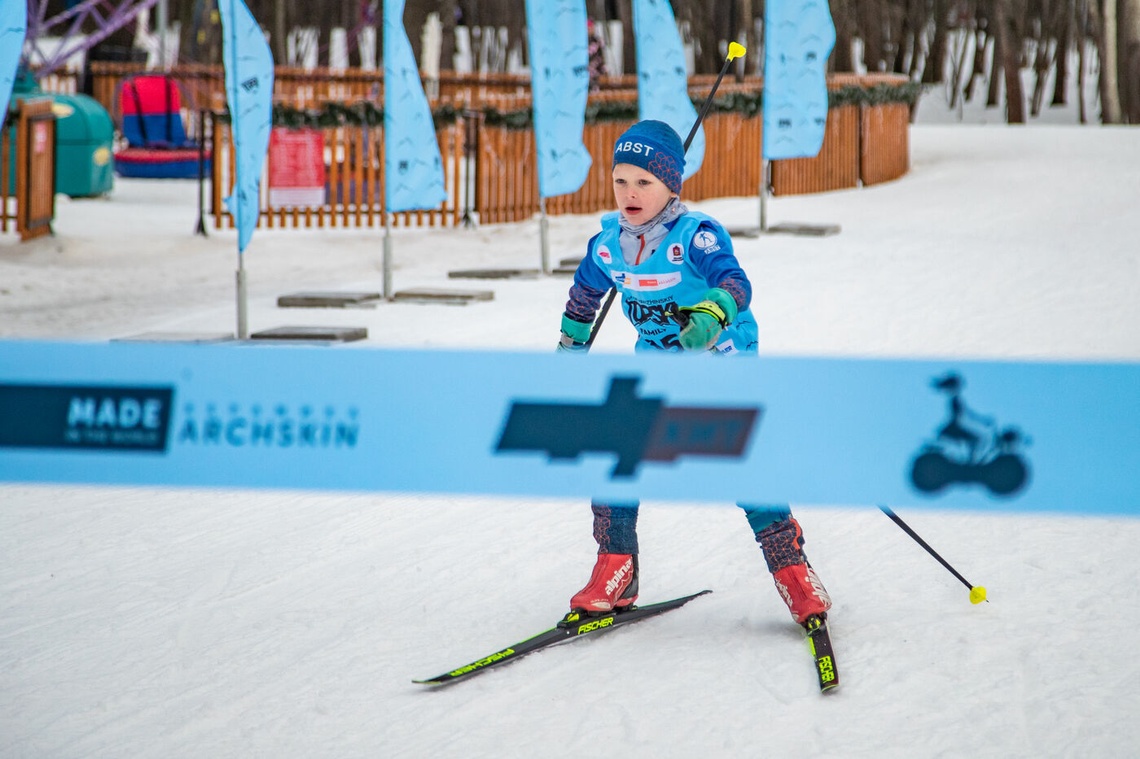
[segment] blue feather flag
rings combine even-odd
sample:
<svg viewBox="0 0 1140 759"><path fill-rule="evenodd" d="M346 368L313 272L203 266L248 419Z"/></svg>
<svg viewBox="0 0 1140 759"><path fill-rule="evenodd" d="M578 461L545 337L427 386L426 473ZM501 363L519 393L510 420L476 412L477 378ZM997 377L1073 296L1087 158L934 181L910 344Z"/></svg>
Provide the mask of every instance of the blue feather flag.
<svg viewBox="0 0 1140 759"><path fill-rule="evenodd" d="M656 119L669 124L684 141L699 117L689 95L687 69L683 47L672 10L667 0L634 0L633 12L638 82L639 114L640 119ZM695 174L702 165L705 149L704 131L702 126L697 132L686 154L685 179Z"/></svg>
<svg viewBox="0 0 1140 759"><path fill-rule="evenodd" d="M447 197L441 156L433 120L412 49L403 22L405 0L384 0L383 12L384 114L385 206L388 212L431 209L439 207Z"/></svg>
<svg viewBox="0 0 1140 759"><path fill-rule="evenodd" d="M780 159L816 156L822 146L828 111L828 96L826 84L826 64L835 42L835 29L826 0L768 0L766 8L763 108L763 156L768 159Z"/></svg>
<svg viewBox="0 0 1140 759"><path fill-rule="evenodd" d="M10 0L6 2L0 2L0 110L0 124L5 121L26 34L27 20L27 8L23 0Z"/></svg>
<svg viewBox="0 0 1140 759"><path fill-rule="evenodd" d="M232 122L233 143L236 159L236 179L232 195L225 200L227 209L234 216L237 229L239 255L247 246L259 219L259 185L268 147L272 123L272 103L274 84L274 65L270 48L260 27L242 0L221 0L219 5L223 31L223 57L226 95Z"/></svg>
<svg viewBox="0 0 1140 759"><path fill-rule="evenodd" d="M527 0L526 7L539 186L540 196L544 198L576 192L586 180L593 161L582 140L589 89L588 22L584 0Z"/></svg>

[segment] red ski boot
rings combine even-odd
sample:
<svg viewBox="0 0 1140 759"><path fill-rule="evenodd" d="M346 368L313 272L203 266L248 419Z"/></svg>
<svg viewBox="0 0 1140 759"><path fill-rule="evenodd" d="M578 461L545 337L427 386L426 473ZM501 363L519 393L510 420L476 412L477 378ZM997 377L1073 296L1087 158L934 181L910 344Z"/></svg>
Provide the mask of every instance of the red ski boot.
<svg viewBox="0 0 1140 759"><path fill-rule="evenodd" d="M788 607L794 620L802 626L812 616L825 617L832 604L830 597L816 574L806 562L785 567L773 573L776 588Z"/></svg>
<svg viewBox="0 0 1140 759"><path fill-rule="evenodd" d="M573 596L570 602L570 608L590 612L606 612L631 606L637 600L638 590L638 560L635 554L598 554L597 560L587 585Z"/></svg>

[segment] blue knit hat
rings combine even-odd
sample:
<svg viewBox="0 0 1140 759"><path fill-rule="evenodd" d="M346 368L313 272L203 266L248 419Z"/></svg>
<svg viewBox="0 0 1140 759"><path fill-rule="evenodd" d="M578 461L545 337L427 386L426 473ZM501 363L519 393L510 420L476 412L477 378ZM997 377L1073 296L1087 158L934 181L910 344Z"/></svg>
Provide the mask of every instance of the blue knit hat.
<svg viewBox="0 0 1140 759"><path fill-rule="evenodd" d="M624 163L635 165L650 172L660 180L674 193L680 195L685 161L683 143L674 129L664 122L655 120L645 120L635 124L620 136L614 146L613 165Z"/></svg>

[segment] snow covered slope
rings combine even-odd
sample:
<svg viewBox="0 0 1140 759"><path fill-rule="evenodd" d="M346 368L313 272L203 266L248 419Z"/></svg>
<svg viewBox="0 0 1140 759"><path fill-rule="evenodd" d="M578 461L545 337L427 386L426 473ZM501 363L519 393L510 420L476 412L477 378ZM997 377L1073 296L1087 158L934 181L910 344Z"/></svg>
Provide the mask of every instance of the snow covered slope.
<svg viewBox="0 0 1140 759"><path fill-rule="evenodd" d="M640 517L642 596L645 603L710 587L714 593L660 619L534 656L450 689L433 691L411 684L552 625L593 566L589 510L583 502L438 497L430 494L339 494L0 485L0 757L574 757L595 750L633 757L934 757L1125 756L1140 742L1132 651L1140 624L1140 520L911 510L901 515L971 581L988 588L991 603L972 606L965 588L870 504L797 508L813 562L836 602L831 620L844 685L821 698L799 629L790 622L739 510L726 504L647 503ZM753 280L763 349L770 354L1140 359L1140 132L1124 128L919 126L912 131L912 172L900 181L873 188L772 200L772 222L840 223L837 236L739 238L736 251ZM233 331L235 233L193 237L197 191L193 184L119 180L111 200L60 201L55 237L26 244L0 239L0 336L106 340L147 331ZM246 254L252 330L302 323L368 326L371 339L336 351L382 346L552 350L569 280L561 277L483 282L448 280L451 268L539 266L537 223L464 230L395 230L395 287L493 288L495 300L466 306L386 304L372 310L278 310L276 296L297 290L379 289L380 231L258 231ZM553 259L580 254L597 218L555 217ZM730 226L755 225L759 201L743 197L699 204ZM604 326L596 350L629 351L633 332L614 315Z"/></svg>

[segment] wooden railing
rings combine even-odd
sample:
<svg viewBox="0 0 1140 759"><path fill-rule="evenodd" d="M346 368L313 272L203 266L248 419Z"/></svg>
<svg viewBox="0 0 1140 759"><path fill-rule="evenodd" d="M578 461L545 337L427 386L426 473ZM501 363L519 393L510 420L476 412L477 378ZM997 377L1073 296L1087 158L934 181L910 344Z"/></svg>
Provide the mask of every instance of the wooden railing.
<svg viewBox="0 0 1140 759"><path fill-rule="evenodd" d="M376 227L384 224L384 183L383 128L378 126L347 125L323 130L326 155L336 160L326 160L326 201L322 206L300 207L270 207L267 179L272 171L272 150L268 155L261 183L259 227ZM393 224L397 226L456 226L462 221L464 213L462 180L464 173L465 122L461 118L456 124L437 131L445 173L445 186L449 196L438 209L394 213ZM211 137L212 173L211 213L217 228L234 226L233 216L225 210L223 198L231 194L236 176L235 156L229 122L219 113L209 112L207 120Z"/></svg>
<svg viewBox="0 0 1140 759"><path fill-rule="evenodd" d="M464 110L456 123L437 131L449 198L436 210L396 214L395 225L454 226L471 217L483 223L515 222L532 218L539 210L537 164L533 130L488 124L483 111ZM772 161L771 189L774 195L803 194L874 184L903 176L909 168L907 105L893 104L863 106L845 105L831 109L821 151L816 157ZM383 128L359 125L323 129L326 152L337 159L327 161L327 202L319 208L269 209L263 192L261 222L268 226L374 226L384 223ZM762 169L762 119L729 112L709 114L705 122L706 149L701 169L684 183L684 199L696 201L718 197L746 197L759 193ZM547 199L546 210L550 215L591 213L612 209L610 174L612 145L633 120L587 123L582 139L594 162L578 192ZM216 118L211 151L226 160L214 160L212 212L216 226L233 226L220 199L231 192L234 174L228 124ZM529 96L491 96L486 102L498 109L529 105Z"/></svg>
<svg viewBox="0 0 1140 759"><path fill-rule="evenodd" d="M909 171L909 136L910 108L904 103L887 103L874 107L861 108L860 139L860 178L862 185L866 186L897 179Z"/></svg>
<svg viewBox="0 0 1140 759"><path fill-rule="evenodd" d="M532 218L539 210L536 154L533 130L488 122L487 113L525 112L531 107L527 75L460 75L443 71L439 80L425 82L434 109L446 105L460 112L458 121L438 130L449 198L436 210L398 215L397 225L454 225L472 217L489 224ZM816 157L772 161L770 190L776 195L812 193L874 184L900 177L909 170L909 107L902 102L839 104L830 109L822 150ZM306 209L270 209L262 198L262 224L276 226L371 226L383 223L383 129L376 125L325 127L327 194L325 206ZM702 168L684 183L686 200L758 195L762 176L762 120L758 115L714 110L705 121L706 150ZM279 68L275 72L274 103L293 109L318 109L330 103L383 103L383 71L340 71ZM584 185L575 193L546 199L549 214L592 213L613 207L609 173L613 142L634 119L587 122L582 139L594 162ZM224 112L224 76L220 66L179 66L170 73L183 88L189 134L206 133L197 125L198 112ZM216 225L233 225L220 199L229 193L234 179L228 125L214 117L210 139L214 156L212 212ZM94 96L114 115L119 107L115 95L125 77L142 72L139 63L92 63ZM590 104L637 103L636 77L604 77L599 91L590 94ZM907 78L888 75L835 75L829 78L829 89L904 84ZM761 79L722 83L718 95L756 94L763 88ZM709 88L714 77L692 77L689 94L699 102Z"/></svg>
<svg viewBox="0 0 1140 759"><path fill-rule="evenodd" d="M52 102L49 98L21 99L12 118L15 123L15 151L13 168L10 130L6 127L0 135L0 232L7 232L11 227L25 240L49 234L54 215L56 117L52 109Z"/></svg>
<svg viewBox="0 0 1140 759"><path fill-rule="evenodd" d="M383 71L316 69L310 70L276 66L274 73L274 103L300 109L319 107L329 102L383 102ZM438 80L425 81L425 86L432 99L460 103L472 108L480 108L486 98L504 95L521 95L529 92L529 76L514 74L457 74L453 72L441 72ZM184 64L169 70L169 75L178 82L185 100L184 107L191 112L201 109L220 110L225 109L224 70L219 66ZM121 123L121 107L119 93L123 82L130 77L148 73L143 64L124 62L92 62L92 97L106 108L116 124ZM49 84L52 91L75 91L74 82L60 81ZM625 81L616 77L609 80L612 86Z"/></svg>
<svg viewBox="0 0 1140 759"><path fill-rule="evenodd" d="M778 160L772 162L771 188L774 195L804 194L873 185L902 177L909 169L909 138L910 108L904 103L893 102L868 105L841 105L830 109L823 144L818 155L811 158ZM828 89L835 90L845 87L869 88L879 85L898 85L907 81L906 77L880 74L859 76L851 74L839 74L829 78Z"/></svg>
<svg viewBox="0 0 1140 759"><path fill-rule="evenodd" d="M482 222L490 223L514 221L529 218L539 211L537 163L533 131L479 123L476 141L478 183L474 205ZM761 171L761 118L743 118L738 112L711 113L704 122L705 151L701 169L684 182L684 198L696 201L714 197L747 196L759 192ZM623 121L606 121L586 124L582 141L591 155L592 165L583 185L577 192L547 199L548 214L589 213L612 209L613 198L610 175L613 146L619 136L634 122L633 118ZM485 103L501 111L515 111L530 108L530 95L489 98ZM636 93L626 92L592 94L590 102L609 101L636 102ZM723 88L725 94L744 89L748 85L730 85Z"/></svg>

